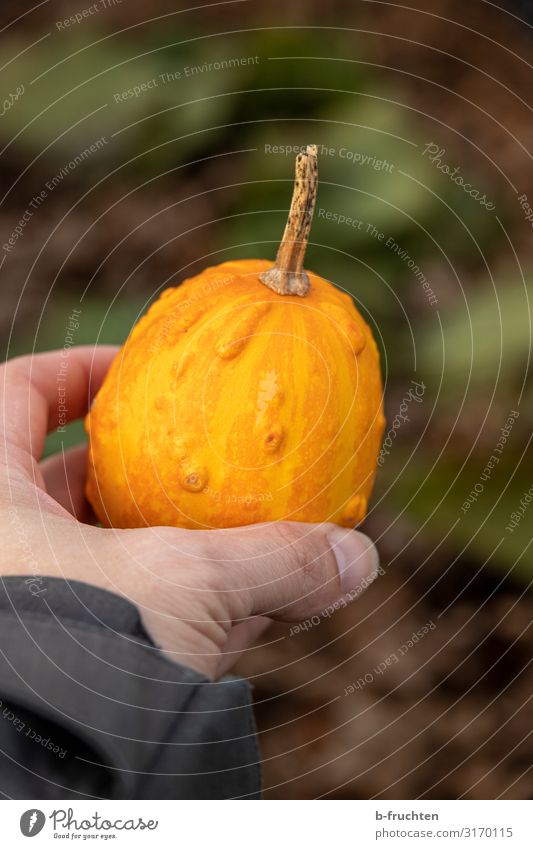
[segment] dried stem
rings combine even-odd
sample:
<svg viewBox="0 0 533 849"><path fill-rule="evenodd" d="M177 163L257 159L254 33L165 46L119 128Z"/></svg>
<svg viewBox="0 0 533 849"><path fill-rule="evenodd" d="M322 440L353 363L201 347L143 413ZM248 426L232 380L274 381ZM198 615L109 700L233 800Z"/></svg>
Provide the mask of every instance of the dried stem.
<svg viewBox="0 0 533 849"><path fill-rule="evenodd" d="M309 278L303 267L304 258L309 236L315 205L318 179L317 150L315 145L308 145L306 152L298 154L296 159L295 182L289 215L274 266L259 275L260 281L279 294L304 296L308 293L310 286Z"/></svg>

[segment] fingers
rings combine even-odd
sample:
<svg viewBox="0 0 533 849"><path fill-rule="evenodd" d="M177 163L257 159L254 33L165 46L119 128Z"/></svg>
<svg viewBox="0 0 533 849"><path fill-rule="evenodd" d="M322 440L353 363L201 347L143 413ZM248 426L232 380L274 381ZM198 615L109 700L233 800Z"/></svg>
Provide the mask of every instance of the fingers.
<svg viewBox="0 0 533 849"><path fill-rule="evenodd" d="M86 477L87 461L87 445L80 445L52 456L41 463L41 469L47 493L58 503L80 521L87 523L94 521L94 515L92 509L86 499L84 490Z"/></svg>
<svg viewBox="0 0 533 849"><path fill-rule="evenodd" d="M118 349L113 346L86 346L15 358L0 368L0 390L2 394L2 403L0 409L0 431L5 441L6 461L16 461L33 481L33 462L41 457L47 432L58 426L80 418L86 413L91 400L101 383ZM11 451L7 455L7 445Z"/></svg>
<svg viewBox="0 0 533 849"><path fill-rule="evenodd" d="M211 553L211 580L224 600L232 621L255 615L262 615L285 621L296 621L321 612L336 604L344 606L356 597L378 573L379 561L377 551L370 539L359 532L342 528L332 524L314 525L299 523L280 522L272 524L214 532L213 544L217 546L219 554Z"/></svg>

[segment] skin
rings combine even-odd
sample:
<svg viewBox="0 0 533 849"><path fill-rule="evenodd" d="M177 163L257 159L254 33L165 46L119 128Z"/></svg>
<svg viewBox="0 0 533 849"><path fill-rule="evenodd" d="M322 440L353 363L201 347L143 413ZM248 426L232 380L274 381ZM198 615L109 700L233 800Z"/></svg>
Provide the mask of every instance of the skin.
<svg viewBox="0 0 533 849"><path fill-rule="evenodd" d="M117 351L116 347L74 347L67 352L57 351L13 359L0 368L2 403L0 414L0 575L34 575L46 606L46 576L82 581L126 597L138 607L145 626L152 639L172 660L194 669L213 681L223 675L274 619L286 622L302 621L341 599L377 568L376 551L365 535L332 525L283 522L212 531L188 530L171 527L153 527L122 530L98 527L84 494L87 457L83 445L41 461L46 434L58 426L58 373L67 358L65 393L69 421L83 418Z"/></svg>

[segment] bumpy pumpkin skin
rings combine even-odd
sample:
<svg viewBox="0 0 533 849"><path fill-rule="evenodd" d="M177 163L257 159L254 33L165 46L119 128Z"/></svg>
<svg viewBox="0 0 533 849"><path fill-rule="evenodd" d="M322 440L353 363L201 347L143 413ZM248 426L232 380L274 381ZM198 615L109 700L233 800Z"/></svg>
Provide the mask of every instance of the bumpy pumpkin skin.
<svg viewBox="0 0 533 849"><path fill-rule="evenodd" d="M90 441L87 495L102 525L122 528L165 524L193 529L222 528L275 520L315 522L330 521L351 528L364 518L373 483L384 426L379 356L371 331L348 296L309 271L311 290L306 297L278 295L259 281L258 274L272 266L267 260L245 260L224 263L165 291L135 327L115 359L85 422Z"/></svg>

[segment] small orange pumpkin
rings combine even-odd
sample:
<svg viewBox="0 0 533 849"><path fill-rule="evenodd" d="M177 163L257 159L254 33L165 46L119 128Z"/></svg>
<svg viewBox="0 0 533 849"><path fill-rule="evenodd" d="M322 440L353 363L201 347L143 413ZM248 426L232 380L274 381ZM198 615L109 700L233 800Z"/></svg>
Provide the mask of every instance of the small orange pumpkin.
<svg viewBox="0 0 533 849"><path fill-rule="evenodd" d="M87 495L100 521L107 526L173 525L192 529L229 527L274 520L331 521L351 528L364 518L373 483L384 425L379 357L372 333L348 296L323 279L302 269L315 202L317 181L316 147L311 146L297 158L295 188L287 225L274 267L266 260L231 261L208 269L175 288L167 289L134 328L113 363L85 422L90 441Z"/></svg>

